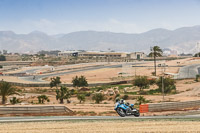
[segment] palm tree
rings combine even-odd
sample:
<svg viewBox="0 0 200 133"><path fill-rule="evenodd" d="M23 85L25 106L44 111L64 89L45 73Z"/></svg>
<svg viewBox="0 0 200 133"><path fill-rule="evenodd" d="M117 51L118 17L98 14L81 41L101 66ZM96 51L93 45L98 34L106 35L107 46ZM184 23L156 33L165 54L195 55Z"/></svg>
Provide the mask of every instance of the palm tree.
<svg viewBox="0 0 200 133"><path fill-rule="evenodd" d="M0 94L2 97L2 104L5 104L7 96L13 95L14 94L18 94L16 95L20 94L18 93L16 88L12 87L12 85L10 83L2 81L1 83L0 81Z"/></svg>
<svg viewBox="0 0 200 133"><path fill-rule="evenodd" d="M155 73L155 77L156 75L156 57L161 57L163 52L161 48L158 46L153 46L155 47L151 48L151 53L150 51L149 56L154 58L154 63Z"/></svg>

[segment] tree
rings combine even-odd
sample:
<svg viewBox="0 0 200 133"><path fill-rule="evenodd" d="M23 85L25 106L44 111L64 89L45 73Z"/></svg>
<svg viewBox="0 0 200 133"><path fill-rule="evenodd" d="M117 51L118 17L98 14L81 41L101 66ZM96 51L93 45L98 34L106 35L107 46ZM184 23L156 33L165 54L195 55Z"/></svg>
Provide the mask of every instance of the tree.
<svg viewBox="0 0 200 133"><path fill-rule="evenodd" d="M95 104L96 103L98 104L104 100L104 95L100 93L95 93L92 98L92 100L95 100Z"/></svg>
<svg viewBox="0 0 200 133"><path fill-rule="evenodd" d="M16 88L11 85L11 84L7 82L1 81L0 84L0 94L2 97L2 104L5 104L7 97L8 96L15 94L19 95L19 93L18 93Z"/></svg>
<svg viewBox="0 0 200 133"><path fill-rule="evenodd" d="M172 90L176 90L175 81L174 79L168 78L164 78L163 80L164 90L165 95L166 93L170 93ZM158 85L160 93L161 91L162 93L162 78L164 77L160 77L156 84Z"/></svg>
<svg viewBox="0 0 200 133"><path fill-rule="evenodd" d="M84 103L85 99L85 95L84 94L81 94L77 95L77 97L81 104L82 100Z"/></svg>
<svg viewBox="0 0 200 133"><path fill-rule="evenodd" d="M133 85L139 87L140 88L140 92L144 89L148 87L150 83L149 82L149 81L146 76L140 76L136 77L136 79L134 81Z"/></svg>
<svg viewBox="0 0 200 133"><path fill-rule="evenodd" d="M79 77L77 76L72 79L73 87L83 87L88 86L88 83L86 78L84 77L86 76L81 76Z"/></svg>
<svg viewBox="0 0 200 133"><path fill-rule="evenodd" d="M6 61L6 57L4 55L0 55L0 61Z"/></svg>
<svg viewBox="0 0 200 133"><path fill-rule="evenodd" d="M50 102L49 98L45 95L41 95L36 98L38 98L38 102L43 104L44 102L45 101Z"/></svg>
<svg viewBox="0 0 200 133"><path fill-rule="evenodd" d="M199 52L195 54L194 57L200 57L200 52Z"/></svg>
<svg viewBox="0 0 200 133"><path fill-rule="evenodd" d="M61 84L60 77L55 77L57 78L52 77L54 78L51 78L50 86L51 88L55 86L57 90L58 85Z"/></svg>
<svg viewBox="0 0 200 133"><path fill-rule="evenodd" d="M151 48L151 53L150 51L149 56L154 58L154 66L155 70L154 74L156 77L156 57L161 57L163 52L161 48L158 46L153 46L155 47Z"/></svg>
<svg viewBox="0 0 200 133"><path fill-rule="evenodd" d="M72 79L73 87L78 87L79 85L79 78L80 77L76 76Z"/></svg>
<svg viewBox="0 0 200 133"><path fill-rule="evenodd" d="M56 99L61 101L60 102L62 105L64 103L63 100L66 99L68 100L71 96L71 94L68 88L67 88L63 86L61 86L59 91L59 89L56 89Z"/></svg>

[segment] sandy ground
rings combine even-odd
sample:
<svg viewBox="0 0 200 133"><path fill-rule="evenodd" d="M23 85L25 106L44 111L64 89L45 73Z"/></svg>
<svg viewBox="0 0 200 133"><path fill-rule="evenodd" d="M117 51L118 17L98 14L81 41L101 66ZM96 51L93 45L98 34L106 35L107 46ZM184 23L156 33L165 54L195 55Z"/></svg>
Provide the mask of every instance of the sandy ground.
<svg viewBox="0 0 200 133"><path fill-rule="evenodd" d="M1 123L0 126L0 132L3 133L7 132L8 133L47 133L45 132L54 133L60 132L71 133L94 133L99 132L104 133L127 132L125 133L138 132L168 132L200 132L200 122L196 121L165 121L126 121L120 120L122 121L85 121L87 122L81 121L71 122L67 121L59 122L43 122L13 123Z"/></svg>
<svg viewBox="0 0 200 133"><path fill-rule="evenodd" d="M124 78L129 79L133 78L132 77L141 75L142 76L152 76L152 72L154 72L154 65L153 61L149 61L151 62L143 62L146 64L139 64L136 66L146 66L144 67L132 67L125 65L124 64L122 68L106 68L97 70L93 70L84 72L79 72L60 76L63 83L71 83L73 77L77 76L83 75L87 78L89 83L96 83L109 82L123 80ZM178 72L180 68L179 66L194 64L196 64L200 63L200 59L198 58L188 58L186 59L182 59L167 61L157 61L157 65L165 63L165 64L170 67L165 67L165 72L168 73L174 73L174 74L178 73ZM62 70L63 72L66 71L70 71L64 69L73 68L79 68L96 65L105 65L105 63L90 63L88 64L82 64L70 65L58 66L54 68L55 73L56 72ZM2 79L6 81L25 82L27 82L22 80L21 80L16 77L7 77L2 76L1 75L0 80ZM157 75L161 75L163 72L163 67L157 67ZM37 73L42 72L49 71L49 68L45 68L47 69L42 69L37 71ZM20 70L16 70L17 73L18 72L30 69L30 67L26 67L28 68L21 68ZM15 71L11 71L13 72L6 72L9 73L14 73ZM122 75L118 73L127 73ZM50 81L50 77L46 80ZM117 62L115 63L111 63L114 64L118 64Z"/></svg>
<svg viewBox="0 0 200 133"><path fill-rule="evenodd" d="M135 66L146 66L144 67L130 67L125 65L121 68L107 68L96 70L89 71L85 72L81 72L65 75L61 76L61 81L65 83L71 83L73 77L83 75L87 78L89 83L94 83L107 82L123 80L124 79L120 77L122 76L123 77L131 77L129 78L136 76L152 76L152 72L154 72L154 64L151 60L151 62L145 62L145 64L139 64ZM166 66L170 66L169 67L165 67L165 69L162 67L157 67L157 75L161 75L163 72L164 71L167 73L172 73L177 74L181 66L185 65L196 64L200 63L200 59L197 59L193 60L193 58L186 58L188 59L183 59L167 61L158 61L156 65L165 63ZM120 75L119 73L128 73L126 74Z"/></svg>

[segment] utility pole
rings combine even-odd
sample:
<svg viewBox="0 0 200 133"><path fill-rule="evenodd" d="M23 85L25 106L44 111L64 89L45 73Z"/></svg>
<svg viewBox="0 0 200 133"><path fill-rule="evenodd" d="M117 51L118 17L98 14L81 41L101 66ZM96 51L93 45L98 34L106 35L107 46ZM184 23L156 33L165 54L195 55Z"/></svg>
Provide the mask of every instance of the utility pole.
<svg viewBox="0 0 200 133"><path fill-rule="evenodd" d="M163 72L162 75L162 89L163 101L164 103L164 75L165 67L165 63L162 64L163 71L161 72Z"/></svg>
<svg viewBox="0 0 200 133"><path fill-rule="evenodd" d="M164 103L164 74L162 77L162 89L163 101Z"/></svg>

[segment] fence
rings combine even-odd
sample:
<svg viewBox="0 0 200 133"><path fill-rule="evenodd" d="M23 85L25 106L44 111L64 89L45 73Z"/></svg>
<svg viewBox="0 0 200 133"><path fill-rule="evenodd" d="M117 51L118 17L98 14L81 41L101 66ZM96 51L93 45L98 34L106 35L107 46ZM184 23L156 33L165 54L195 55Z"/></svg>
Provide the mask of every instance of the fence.
<svg viewBox="0 0 200 133"><path fill-rule="evenodd" d="M179 110L185 109L188 108L193 108L200 107L200 100L196 100L198 101L194 101L178 102L174 102L164 103L152 104L148 104L140 105L140 108L141 112L140 110L141 113L150 112L168 111Z"/></svg>
<svg viewBox="0 0 200 133"><path fill-rule="evenodd" d="M7 114L36 114L41 113L39 114L54 113L71 113L72 111L66 107L64 106L22 106L24 107L18 106L14 106L16 107L0 107L0 115Z"/></svg>

